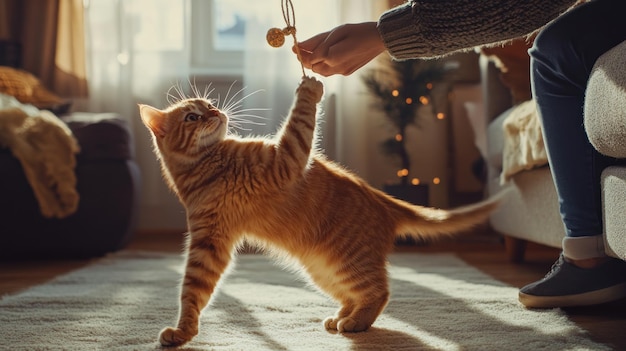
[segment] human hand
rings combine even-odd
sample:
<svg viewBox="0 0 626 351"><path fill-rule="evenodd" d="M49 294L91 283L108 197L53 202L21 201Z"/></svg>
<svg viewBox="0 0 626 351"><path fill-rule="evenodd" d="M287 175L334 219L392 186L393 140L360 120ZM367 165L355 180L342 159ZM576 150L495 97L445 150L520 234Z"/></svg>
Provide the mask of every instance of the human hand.
<svg viewBox="0 0 626 351"><path fill-rule="evenodd" d="M341 25L327 32L318 34L298 44L303 66L323 76L330 76L335 74L350 75L386 50L378 31L376 22L364 22L362 23ZM295 46L292 50L296 52Z"/></svg>

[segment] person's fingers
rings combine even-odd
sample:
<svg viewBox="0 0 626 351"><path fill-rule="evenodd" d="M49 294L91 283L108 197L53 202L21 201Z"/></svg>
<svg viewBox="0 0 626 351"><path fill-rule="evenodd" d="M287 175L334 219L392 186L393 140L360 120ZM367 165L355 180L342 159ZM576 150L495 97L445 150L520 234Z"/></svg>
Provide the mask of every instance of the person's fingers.
<svg viewBox="0 0 626 351"><path fill-rule="evenodd" d="M300 56L299 58L305 68L310 69L312 68L311 59L311 52L300 49ZM298 52L297 53L295 46L294 48L293 46L292 51L297 54Z"/></svg>
<svg viewBox="0 0 626 351"><path fill-rule="evenodd" d="M334 75L339 74L346 76L350 75L360 68L364 65L363 63L345 62L341 63L338 65L329 65L327 61L323 61L312 65L310 69L314 72L321 75L326 77Z"/></svg>
<svg viewBox="0 0 626 351"><path fill-rule="evenodd" d="M323 62L321 62L311 66L311 70L316 73L325 77L332 76L330 75L336 74L335 70L333 69Z"/></svg>
<svg viewBox="0 0 626 351"><path fill-rule="evenodd" d="M369 49L357 53L348 46L344 45L336 45L329 48L328 53L325 60L321 61L312 61L312 68L314 72L319 73L325 76L329 76L335 74L340 74L345 76L350 75L368 63L382 52L381 50L375 47L370 47Z"/></svg>
<svg viewBox="0 0 626 351"><path fill-rule="evenodd" d="M318 46L315 51L310 51L299 47L300 58L303 64L306 68L310 68L314 64L323 61L327 51L326 48L321 48ZM297 54L295 46L292 50Z"/></svg>
<svg viewBox="0 0 626 351"><path fill-rule="evenodd" d="M322 76L327 77L339 74L345 76L349 76L363 66L354 66L336 67L332 67L322 62L312 66L311 70L316 73Z"/></svg>
<svg viewBox="0 0 626 351"><path fill-rule="evenodd" d="M302 41L298 43L298 47L302 50L308 51L311 52L315 50L321 42L322 42L326 39L330 32L325 32L316 35L306 40Z"/></svg>
<svg viewBox="0 0 626 351"><path fill-rule="evenodd" d="M307 55L307 64L312 65L322 62L329 60L329 50L338 43L345 39L346 35L346 25L341 25L328 32L319 34L307 40L299 46L305 50L311 53Z"/></svg>
<svg viewBox="0 0 626 351"><path fill-rule="evenodd" d="M311 69L316 73L325 76L336 74L349 75L366 64L383 51L384 47L381 41L376 28L376 22L352 25L348 24L339 26L330 31L319 34L298 44L300 51L300 57L304 67ZM295 47L291 50L296 51Z"/></svg>
<svg viewBox="0 0 626 351"><path fill-rule="evenodd" d="M297 43L297 49L296 46L292 46L292 51L297 54L299 49L301 61L306 68L310 68L313 63L313 59L320 60L312 54L319 48L320 44L324 42L330 32L325 32L316 35L304 41Z"/></svg>

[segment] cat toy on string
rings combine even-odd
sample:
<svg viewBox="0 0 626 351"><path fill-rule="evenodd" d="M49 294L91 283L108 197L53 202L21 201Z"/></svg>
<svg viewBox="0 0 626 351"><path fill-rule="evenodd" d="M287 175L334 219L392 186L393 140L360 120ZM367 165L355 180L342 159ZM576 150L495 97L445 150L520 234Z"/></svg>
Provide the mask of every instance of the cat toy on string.
<svg viewBox="0 0 626 351"><path fill-rule="evenodd" d="M295 21L295 13L292 1L290 0L281 0L281 7L286 26L284 29L276 28L270 28L266 35L266 39L269 45L276 48L281 47L285 41L285 37L291 35L294 41L294 46L297 58L299 61L301 66L303 77L306 77L305 69L301 57L300 49L297 44Z"/></svg>

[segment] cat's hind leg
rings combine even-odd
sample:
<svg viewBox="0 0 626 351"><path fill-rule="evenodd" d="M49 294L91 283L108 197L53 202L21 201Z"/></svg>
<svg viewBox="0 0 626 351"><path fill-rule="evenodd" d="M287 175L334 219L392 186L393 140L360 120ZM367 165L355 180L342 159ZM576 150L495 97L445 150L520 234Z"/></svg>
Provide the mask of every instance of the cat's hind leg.
<svg viewBox="0 0 626 351"><path fill-rule="evenodd" d="M328 330L337 330L337 326L340 320L344 319L350 315L354 309L353 303L345 303L343 307L337 312L336 316L326 318L323 323L324 327Z"/></svg>
<svg viewBox="0 0 626 351"><path fill-rule="evenodd" d="M341 316L341 310L334 322L336 323L336 330L342 333L345 332L359 332L367 330L374 322L381 313L387 304L389 295L386 291L379 296L375 297L368 297L368 302L363 302L351 308L351 312L346 316Z"/></svg>
<svg viewBox="0 0 626 351"><path fill-rule="evenodd" d="M361 273L354 272L355 276L350 279L346 279L342 288L338 290L344 292L339 296L335 295L342 303L342 308L337 312L336 316L327 318L324 322L325 328L329 330L336 330L340 332L358 332L367 330L381 313L388 303L389 297L389 293L386 270L382 264L376 269L370 271L368 275L364 277Z"/></svg>

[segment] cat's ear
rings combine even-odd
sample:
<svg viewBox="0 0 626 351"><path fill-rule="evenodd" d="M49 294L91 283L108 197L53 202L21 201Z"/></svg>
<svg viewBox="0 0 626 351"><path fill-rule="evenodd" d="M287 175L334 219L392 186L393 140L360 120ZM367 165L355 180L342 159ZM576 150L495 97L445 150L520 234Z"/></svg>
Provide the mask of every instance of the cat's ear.
<svg viewBox="0 0 626 351"><path fill-rule="evenodd" d="M166 133L165 112L149 105L139 104L140 115L143 122L155 135L160 137L164 137Z"/></svg>

